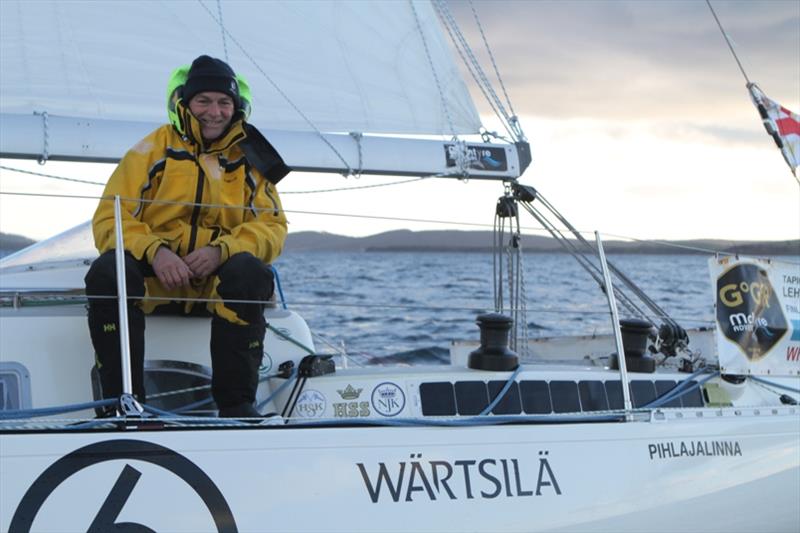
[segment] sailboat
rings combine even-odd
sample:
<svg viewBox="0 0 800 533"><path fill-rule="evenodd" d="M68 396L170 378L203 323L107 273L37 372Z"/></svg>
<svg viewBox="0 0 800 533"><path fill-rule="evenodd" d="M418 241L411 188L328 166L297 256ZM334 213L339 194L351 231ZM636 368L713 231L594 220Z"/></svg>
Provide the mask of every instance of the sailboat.
<svg viewBox="0 0 800 533"><path fill-rule="evenodd" d="M277 415L258 421L217 419L209 395L208 318L148 317L146 376L148 403L143 411L124 394L114 418L93 418L99 399L86 320L83 277L95 253L86 224L3 259L0 271L0 531L742 531L797 531L800 526L800 379L797 368L798 330L781 288L793 274L778 262L726 257L712 259L712 276L719 297L716 331L684 331L644 294L627 295L625 275L606 261L599 237L593 245L548 221L565 219L534 189L518 181L530 161L530 149L515 116L507 113L505 140L484 131L444 34L463 42L444 2L369 2L29 2L6 0L0 4L0 156L43 160L113 161L164 120L163 87L170 70L207 51L196 43L221 42L227 59L246 77L256 98L251 118L294 170L354 174L383 174L496 180L505 192L498 203L498 248L512 248L519 236L519 215L530 212L583 262L590 254L598 263L585 265L604 289L616 328L613 336L528 342L520 291L505 288L518 265L513 254L497 256L495 312L479 316L480 342L454 344L449 366L347 368L318 353L306 322L279 299L266 308L267 333L258 408Z"/></svg>

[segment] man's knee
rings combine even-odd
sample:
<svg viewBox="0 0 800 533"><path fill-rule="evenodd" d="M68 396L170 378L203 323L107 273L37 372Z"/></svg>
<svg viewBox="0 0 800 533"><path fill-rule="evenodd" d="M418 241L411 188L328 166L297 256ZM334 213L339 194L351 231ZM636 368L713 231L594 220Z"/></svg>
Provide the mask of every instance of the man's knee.
<svg viewBox="0 0 800 533"><path fill-rule="evenodd" d="M86 296L116 296L117 290L115 250L111 250L104 253L92 263L84 279L86 287ZM126 283L127 292L129 297L143 297L145 292L143 268L140 261L136 260L131 254L126 252L125 257Z"/></svg>
<svg viewBox="0 0 800 533"><path fill-rule="evenodd" d="M218 274L220 281L218 292L224 298L258 300L267 300L272 297L274 286L274 276L270 267L262 261L251 254L246 252L232 255L220 268Z"/></svg>

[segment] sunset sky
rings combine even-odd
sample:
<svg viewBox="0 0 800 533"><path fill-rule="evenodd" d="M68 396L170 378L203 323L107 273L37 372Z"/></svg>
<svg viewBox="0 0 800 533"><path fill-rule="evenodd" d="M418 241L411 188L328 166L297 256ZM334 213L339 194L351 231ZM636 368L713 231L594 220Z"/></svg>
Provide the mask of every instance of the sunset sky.
<svg viewBox="0 0 800 533"><path fill-rule="evenodd" d="M579 229L614 236L668 239L705 238L777 240L800 238L800 188L771 139L766 134L745 87L745 80L704 1L591 1L563 0L559 1L477 1L475 5L514 106L532 148L533 162L520 181L535 187ZM279 187L293 232L311 230L359 236L395 229L482 229L478 226L447 225L401 220L354 219L333 215L353 214L491 225L501 184L441 179L378 188L321 194L297 194L301 191L395 182L406 178L364 176L358 180L334 175L292 174ZM756 82L767 95L795 112L800 111L800 1L752 1L712 2L751 81ZM66 208L63 200L37 200L36 208L28 200L0 195L0 230L40 239L90 218L97 200L72 201ZM64 183L1 171L0 190L98 196L102 188ZM50 163L40 167L36 163L3 160L1 164L104 182L114 166ZM479 55L485 56L468 2L451 4L464 32ZM477 90L473 95L488 129L499 128ZM538 223L528 218L522 225L534 229Z"/></svg>

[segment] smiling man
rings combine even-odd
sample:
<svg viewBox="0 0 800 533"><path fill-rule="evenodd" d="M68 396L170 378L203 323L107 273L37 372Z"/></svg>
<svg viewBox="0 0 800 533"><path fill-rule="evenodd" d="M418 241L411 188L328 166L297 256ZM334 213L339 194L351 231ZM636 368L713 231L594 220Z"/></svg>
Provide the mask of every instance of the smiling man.
<svg viewBox="0 0 800 533"><path fill-rule="evenodd" d="M117 301L106 297L116 295L114 195L122 197L122 222L125 247L133 393L142 402L145 398L143 378L144 346L144 315L157 309L186 314L211 314L212 394L222 417L259 417L254 405L266 326L263 316L263 302L272 296L274 284L269 264L280 254L288 230L275 185L290 170L256 128L246 122L251 102L246 84L225 62L203 54L188 67L176 68L168 88L168 113L171 123L160 127L131 149L112 174L93 218L94 241L101 255L91 266L85 280L89 300L88 321L103 398L117 398L122 391Z"/></svg>

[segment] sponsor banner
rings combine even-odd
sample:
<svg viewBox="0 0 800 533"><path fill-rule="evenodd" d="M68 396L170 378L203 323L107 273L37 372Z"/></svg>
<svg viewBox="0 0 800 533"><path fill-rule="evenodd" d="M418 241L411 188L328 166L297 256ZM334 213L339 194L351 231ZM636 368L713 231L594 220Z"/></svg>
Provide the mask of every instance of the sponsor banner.
<svg viewBox="0 0 800 533"><path fill-rule="evenodd" d="M712 258L709 263L712 283L715 293L716 317L717 324L716 339L721 371L728 374L800 375L800 270L793 264L753 258L738 257Z"/></svg>

